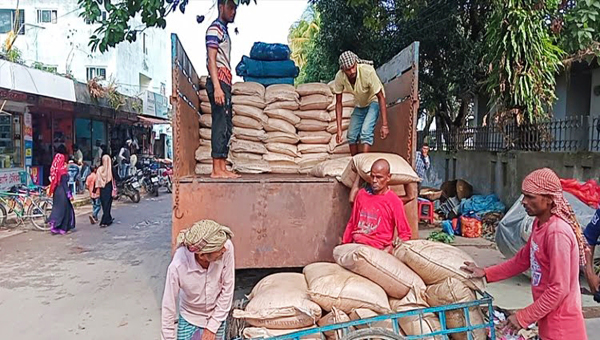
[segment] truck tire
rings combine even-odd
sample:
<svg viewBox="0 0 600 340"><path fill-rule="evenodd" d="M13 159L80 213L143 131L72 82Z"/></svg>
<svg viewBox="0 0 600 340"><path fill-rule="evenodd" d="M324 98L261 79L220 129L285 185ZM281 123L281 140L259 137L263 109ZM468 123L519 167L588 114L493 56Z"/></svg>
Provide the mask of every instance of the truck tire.
<svg viewBox="0 0 600 340"><path fill-rule="evenodd" d="M367 328L359 330L350 332L341 339L344 340L367 340L371 339L384 340L405 340L405 337L398 334L396 334L389 330L382 328Z"/></svg>

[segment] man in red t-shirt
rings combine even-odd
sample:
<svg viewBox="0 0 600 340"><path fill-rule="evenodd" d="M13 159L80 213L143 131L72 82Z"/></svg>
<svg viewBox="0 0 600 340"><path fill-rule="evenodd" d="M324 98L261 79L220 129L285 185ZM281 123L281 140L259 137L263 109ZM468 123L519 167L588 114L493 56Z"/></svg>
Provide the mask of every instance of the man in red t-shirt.
<svg viewBox="0 0 600 340"><path fill-rule="evenodd" d="M397 236L404 241L411 239L411 230L405 214L404 204L400 198L389 188L388 184L391 178L389 163L384 159L379 159L371 166L371 190L360 189L354 202L351 218L348 223L342 240L342 244L351 243L356 243L368 245L381 250L392 251L394 242L394 231L397 230Z"/></svg>

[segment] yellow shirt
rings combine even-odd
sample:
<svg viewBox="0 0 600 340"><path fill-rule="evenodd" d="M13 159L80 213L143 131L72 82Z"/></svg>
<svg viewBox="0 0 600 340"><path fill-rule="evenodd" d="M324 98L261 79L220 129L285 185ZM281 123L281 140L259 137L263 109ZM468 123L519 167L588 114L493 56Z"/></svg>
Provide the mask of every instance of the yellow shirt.
<svg viewBox="0 0 600 340"><path fill-rule="evenodd" d="M338 71L332 86L332 92L335 94L341 94L345 92L353 93L356 106L362 108L369 106L371 102L377 102L377 95L380 91L384 91L383 86L373 66L365 64L358 64L357 71L356 81L354 86L352 85L343 71Z"/></svg>

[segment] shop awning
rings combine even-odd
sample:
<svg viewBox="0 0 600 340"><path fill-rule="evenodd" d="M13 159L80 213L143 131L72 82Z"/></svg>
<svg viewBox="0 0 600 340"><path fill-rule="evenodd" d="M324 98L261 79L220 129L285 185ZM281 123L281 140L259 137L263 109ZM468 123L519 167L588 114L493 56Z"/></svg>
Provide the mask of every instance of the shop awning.
<svg viewBox="0 0 600 340"><path fill-rule="evenodd" d="M138 124L139 123L143 125L150 126L160 124L170 124L170 121L165 119L150 117L138 115L139 120Z"/></svg>

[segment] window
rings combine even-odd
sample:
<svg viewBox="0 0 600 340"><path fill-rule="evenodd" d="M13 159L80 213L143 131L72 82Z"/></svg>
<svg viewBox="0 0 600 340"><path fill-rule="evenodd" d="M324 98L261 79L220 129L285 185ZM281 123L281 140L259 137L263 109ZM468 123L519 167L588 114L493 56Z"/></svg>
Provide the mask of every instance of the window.
<svg viewBox="0 0 600 340"><path fill-rule="evenodd" d="M144 32L142 35L143 48L143 52L146 56L148 53L146 41L146 38L147 36Z"/></svg>
<svg viewBox="0 0 600 340"><path fill-rule="evenodd" d="M56 24L57 22L57 10L37 10L37 23L49 23Z"/></svg>
<svg viewBox="0 0 600 340"><path fill-rule="evenodd" d="M103 11L102 12L97 18L97 22L98 21L106 20L107 18L107 12ZM90 20L86 19L85 18L85 23L89 25L92 24Z"/></svg>
<svg viewBox="0 0 600 340"><path fill-rule="evenodd" d="M25 35L25 14L24 10L17 10L19 11L8 9L0 9L0 34L5 34L12 30L18 30L18 35ZM15 20L17 25L15 26Z"/></svg>
<svg viewBox="0 0 600 340"><path fill-rule="evenodd" d="M21 131L21 116L15 115L2 115L0 118L0 168L5 168L18 167L22 165Z"/></svg>
<svg viewBox="0 0 600 340"><path fill-rule="evenodd" d="M100 67L87 67L87 79L88 81L93 79L96 78L100 80L105 80L106 78L106 68Z"/></svg>

